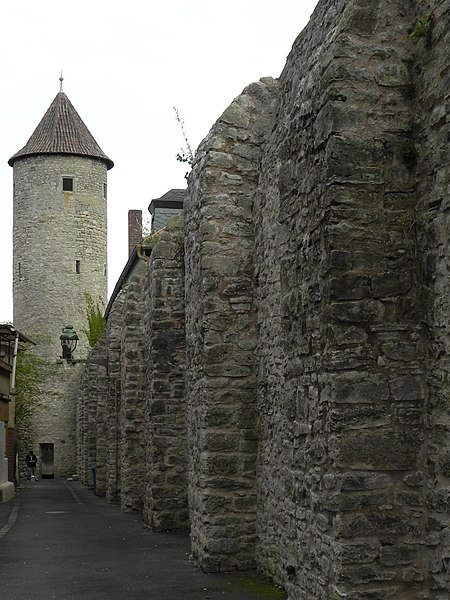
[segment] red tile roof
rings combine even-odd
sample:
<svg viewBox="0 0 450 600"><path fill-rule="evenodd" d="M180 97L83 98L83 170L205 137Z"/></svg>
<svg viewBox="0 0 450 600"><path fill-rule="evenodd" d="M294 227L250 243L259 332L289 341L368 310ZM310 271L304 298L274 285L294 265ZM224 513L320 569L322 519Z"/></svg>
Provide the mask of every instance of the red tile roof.
<svg viewBox="0 0 450 600"><path fill-rule="evenodd" d="M91 134L66 95L61 91L57 95L25 146L9 159L8 164L13 167L14 162L24 157L45 154L65 154L86 156L103 160L110 170L114 164L110 157L106 156Z"/></svg>

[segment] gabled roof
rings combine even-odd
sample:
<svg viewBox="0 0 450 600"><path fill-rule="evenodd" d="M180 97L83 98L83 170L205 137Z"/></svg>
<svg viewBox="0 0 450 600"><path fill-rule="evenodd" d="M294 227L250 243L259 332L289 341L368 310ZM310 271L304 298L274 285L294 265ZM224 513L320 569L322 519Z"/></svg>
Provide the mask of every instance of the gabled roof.
<svg viewBox="0 0 450 600"><path fill-rule="evenodd" d="M24 157L46 154L65 154L85 156L99 159L105 162L109 170L114 164L110 157L106 156L91 134L64 92L60 91L55 98L37 127L25 146L9 159L8 163L11 167L18 160Z"/></svg>

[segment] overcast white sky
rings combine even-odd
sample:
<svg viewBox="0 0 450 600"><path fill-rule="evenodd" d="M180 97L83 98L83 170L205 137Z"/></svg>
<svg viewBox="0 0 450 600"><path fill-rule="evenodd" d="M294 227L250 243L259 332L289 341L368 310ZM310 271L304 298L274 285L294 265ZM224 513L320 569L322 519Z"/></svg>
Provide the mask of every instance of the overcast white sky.
<svg viewBox="0 0 450 600"><path fill-rule="evenodd" d="M307 23L317 0L180 0L151 1L147 0L78 0L74 4L55 0L23 0L5 3L1 8L0 67L3 89L1 108L0 163L0 321L12 321L12 168L7 165L8 159L25 144L59 90L59 75L63 69L65 92L102 149L116 164L108 173L108 287L111 292L127 260L127 217L129 209L142 209L146 216L149 203L170 189L185 187L186 166L177 162L175 156L184 142L173 109L175 105L184 119L187 134L194 150L223 111L248 84L266 76L279 77L295 38Z"/></svg>

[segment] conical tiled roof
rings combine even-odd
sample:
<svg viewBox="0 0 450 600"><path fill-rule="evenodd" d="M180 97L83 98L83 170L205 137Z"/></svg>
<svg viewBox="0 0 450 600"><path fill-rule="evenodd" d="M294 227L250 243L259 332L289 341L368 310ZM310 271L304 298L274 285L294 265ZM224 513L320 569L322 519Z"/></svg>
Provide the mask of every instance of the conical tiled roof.
<svg viewBox="0 0 450 600"><path fill-rule="evenodd" d="M55 98L37 127L25 146L8 160L8 165L13 166L14 162L24 157L45 154L66 154L87 156L105 161L109 170L115 165L112 160L105 155L91 134L64 92L60 91Z"/></svg>

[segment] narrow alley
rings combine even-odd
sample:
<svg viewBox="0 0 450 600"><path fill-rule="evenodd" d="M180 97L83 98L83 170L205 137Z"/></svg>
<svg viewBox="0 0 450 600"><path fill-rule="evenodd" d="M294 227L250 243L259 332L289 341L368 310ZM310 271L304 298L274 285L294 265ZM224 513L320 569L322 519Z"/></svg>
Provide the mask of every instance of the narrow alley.
<svg viewBox="0 0 450 600"><path fill-rule="evenodd" d="M118 507L95 496L78 482L59 480L41 480L35 483L25 483L12 501L0 505L0 596L2 600L129 600L254 600L259 597L284 598L281 590L268 585L254 573L205 574L189 561L189 533L154 533L143 528L140 515L120 512Z"/></svg>

